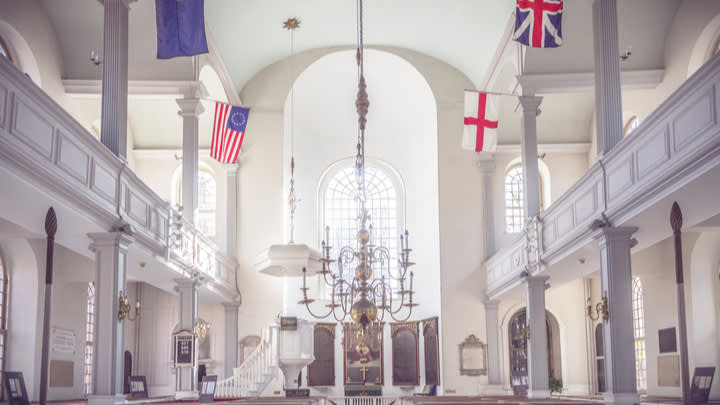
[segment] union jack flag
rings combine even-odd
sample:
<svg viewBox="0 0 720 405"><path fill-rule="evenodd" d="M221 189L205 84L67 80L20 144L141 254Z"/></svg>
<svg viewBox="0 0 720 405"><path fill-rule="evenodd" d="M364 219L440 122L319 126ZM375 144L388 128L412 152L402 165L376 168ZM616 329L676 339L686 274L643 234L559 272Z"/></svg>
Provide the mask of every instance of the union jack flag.
<svg viewBox="0 0 720 405"><path fill-rule="evenodd" d="M517 0L516 19L515 28L513 39L527 46L538 48L550 48L559 47L562 43L562 24L563 0Z"/></svg>

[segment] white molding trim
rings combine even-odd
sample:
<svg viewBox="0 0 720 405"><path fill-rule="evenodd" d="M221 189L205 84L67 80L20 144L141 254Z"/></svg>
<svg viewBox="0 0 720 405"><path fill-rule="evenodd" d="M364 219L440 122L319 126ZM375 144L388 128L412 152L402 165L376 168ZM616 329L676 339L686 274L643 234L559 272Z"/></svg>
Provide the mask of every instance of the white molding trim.
<svg viewBox="0 0 720 405"><path fill-rule="evenodd" d="M523 94L548 94L567 93L590 92L594 91L594 72L588 72L586 73L563 73L541 74L527 74L516 77L523 89ZM645 70L627 71L621 72L621 77L622 87L624 90L647 89L654 89L662 82L665 72L664 68L656 70Z"/></svg>
<svg viewBox="0 0 720 405"><path fill-rule="evenodd" d="M182 160L182 148L176 149L133 149L133 154L136 160ZM205 148L198 150L199 157L202 159L210 159L210 150Z"/></svg>
<svg viewBox="0 0 720 405"><path fill-rule="evenodd" d="M512 38L515 26L515 12L513 11L509 18L499 44L495 51L492 59L479 88L487 91L492 87L503 65L503 61L508 57L507 53L511 47L509 45L513 43Z"/></svg>
<svg viewBox="0 0 720 405"><path fill-rule="evenodd" d="M220 55L209 29L206 28L207 43L208 45L209 53L205 55L208 65L212 67L222 83L228 102L233 105L243 105L242 101L232 79L228 69Z"/></svg>
<svg viewBox="0 0 720 405"><path fill-rule="evenodd" d="M561 154L586 154L590 151L592 143L587 142L585 143L566 143L544 144L538 144L538 153ZM521 152L521 148L520 144L503 144L501 145L497 145L497 149L492 153L497 154L518 154Z"/></svg>
<svg viewBox="0 0 720 405"><path fill-rule="evenodd" d="M186 97L197 97L202 98L207 91L202 83L198 81L174 81L152 80L143 81L141 80L130 80L128 83L128 95L130 98L149 99L176 99ZM84 80L66 79L62 81L66 94L72 97L83 98L99 98L102 94L102 84L101 80Z"/></svg>

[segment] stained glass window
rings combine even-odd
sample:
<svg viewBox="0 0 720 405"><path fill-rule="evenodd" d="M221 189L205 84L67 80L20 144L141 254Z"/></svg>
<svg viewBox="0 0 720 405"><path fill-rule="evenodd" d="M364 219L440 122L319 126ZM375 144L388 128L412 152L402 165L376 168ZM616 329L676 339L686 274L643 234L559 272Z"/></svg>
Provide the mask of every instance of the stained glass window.
<svg viewBox="0 0 720 405"><path fill-rule="evenodd" d="M87 289L87 305L86 332L85 354L84 363L84 388L85 394L93 394L93 368L94 346L95 307L95 284L89 281Z"/></svg>
<svg viewBox="0 0 720 405"><path fill-rule="evenodd" d="M511 233L517 233L522 231L524 223L524 195L522 166L516 165L509 169L505 178L505 206L506 228L506 232Z"/></svg>
<svg viewBox="0 0 720 405"><path fill-rule="evenodd" d="M644 303L642 282L639 278L635 278L633 282L632 298L633 310L633 324L635 344L636 370L637 390L641 392L647 392L647 386L646 351L646 346L644 316Z"/></svg>
<svg viewBox="0 0 720 405"><path fill-rule="evenodd" d="M370 213L372 228L372 240L375 245L386 247L390 253L390 270L396 275L397 267L397 254L400 232L399 227L400 219L398 194L392 181L384 171L376 167L366 165L366 206ZM328 182L324 195L324 222L322 239L325 239L325 225L330 227L330 244L333 248L333 254L337 254L338 250L344 246L356 247L357 220L359 213L359 205L357 199L357 183L354 165L341 170ZM352 269L345 269L349 278L353 278L354 274Z"/></svg>

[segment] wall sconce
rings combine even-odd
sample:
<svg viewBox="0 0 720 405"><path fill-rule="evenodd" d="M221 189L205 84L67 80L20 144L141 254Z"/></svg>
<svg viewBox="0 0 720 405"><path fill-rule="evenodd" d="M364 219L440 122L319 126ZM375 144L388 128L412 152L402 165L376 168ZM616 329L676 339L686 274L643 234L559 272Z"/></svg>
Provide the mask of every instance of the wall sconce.
<svg viewBox="0 0 720 405"><path fill-rule="evenodd" d="M137 301L135 305L135 311L134 316L131 312L132 307L129 303L127 296L120 292L119 300L118 319L120 321L126 319L130 321L134 321L139 318L141 305L140 301Z"/></svg>
<svg viewBox="0 0 720 405"><path fill-rule="evenodd" d="M211 325L207 322L201 319L198 319L194 326L193 330L196 337L200 340L205 339L210 333L211 329Z"/></svg>
<svg viewBox="0 0 720 405"><path fill-rule="evenodd" d="M102 62L101 58L100 57L95 50L91 50L90 56L90 60L95 66L99 66Z"/></svg>
<svg viewBox="0 0 720 405"><path fill-rule="evenodd" d="M593 315L592 310L592 305L591 298L587 298L587 315L592 321L596 321L602 317L603 321L607 321L609 318L609 314L607 292L603 293L602 301L597 303L595 307L595 315Z"/></svg>

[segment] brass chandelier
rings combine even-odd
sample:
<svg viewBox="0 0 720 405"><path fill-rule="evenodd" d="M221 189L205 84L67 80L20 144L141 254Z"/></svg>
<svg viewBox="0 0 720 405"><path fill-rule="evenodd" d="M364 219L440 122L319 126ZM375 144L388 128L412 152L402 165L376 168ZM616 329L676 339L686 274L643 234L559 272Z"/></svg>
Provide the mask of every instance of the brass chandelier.
<svg viewBox="0 0 720 405"><path fill-rule="evenodd" d="M386 247L373 244L372 219L366 207L365 158L365 132L369 103L364 75L363 12L362 0L358 0L358 44L356 56L359 82L356 104L359 126L355 167L357 186L356 199L358 206L356 245L341 247L335 259L331 258L332 248L329 244L329 226L325 228L325 238L322 242L321 270L317 271L330 292L330 303L326 304L326 312L318 314L312 311L310 304L316 300L308 297L307 272L303 267L302 300L297 303L306 306L308 313L319 320L332 317L339 322L346 320L348 316L365 332L371 324L384 321L386 315L397 321L404 321L410 318L413 310L418 304L413 301L413 274L410 270L408 282L408 268L416 264L409 260L410 251L407 229L401 236L397 270L392 269L390 252ZM354 277L345 276L344 269L354 267ZM330 268L333 263L337 263L334 269Z"/></svg>

